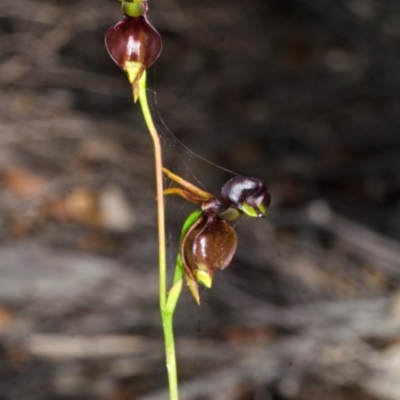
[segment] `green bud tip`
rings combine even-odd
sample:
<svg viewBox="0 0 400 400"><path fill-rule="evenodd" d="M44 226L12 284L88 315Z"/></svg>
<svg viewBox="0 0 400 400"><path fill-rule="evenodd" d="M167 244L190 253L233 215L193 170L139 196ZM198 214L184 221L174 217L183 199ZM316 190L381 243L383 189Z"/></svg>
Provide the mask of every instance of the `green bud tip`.
<svg viewBox="0 0 400 400"><path fill-rule="evenodd" d="M148 5L146 0L124 0L126 1L122 1L122 7L121 7L124 14L130 17L138 17L143 15L147 12L148 8Z"/></svg>
<svg viewBox="0 0 400 400"><path fill-rule="evenodd" d="M201 269L200 270L201 266L199 266L199 270L195 271L194 270L194 275L197 282L202 285L209 289L212 287L213 279L212 274L206 270L205 269Z"/></svg>

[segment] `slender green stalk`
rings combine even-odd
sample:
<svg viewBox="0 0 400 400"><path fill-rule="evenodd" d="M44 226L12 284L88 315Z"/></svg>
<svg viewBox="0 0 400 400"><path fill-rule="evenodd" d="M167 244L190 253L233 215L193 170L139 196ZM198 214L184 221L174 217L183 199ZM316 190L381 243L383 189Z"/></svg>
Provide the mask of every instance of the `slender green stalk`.
<svg viewBox="0 0 400 400"><path fill-rule="evenodd" d="M163 176L162 153L160 139L153 121L148 104L146 88L146 75L145 71L139 82L139 99L144 119L153 141L154 146L155 162L157 210L159 253L159 300L165 343L167 372L169 385L170 400L178 400L178 386L176 360L173 330L173 315L182 285L182 277L177 279L177 274L175 274L174 283L169 293L167 302L166 285L167 285L166 272L166 251L165 228L165 221Z"/></svg>
<svg viewBox="0 0 400 400"><path fill-rule="evenodd" d="M178 400L178 389L177 370L175 348L173 328L173 313L169 313L164 311L162 314L163 326L165 342L166 357L167 363L167 369L169 388L169 394L170 400Z"/></svg>
<svg viewBox="0 0 400 400"><path fill-rule="evenodd" d="M156 186L157 216L158 231L159 251L159 285L160 307L161 311L165 307L166 299L166 251L165 228L165 221L163 177L162 152L160 139L153 121L150 110L148 105L146 87L146 70L142 76L139 83L139 100L144 118L146 124L152 138L154 147L155 164Z"/></svg>

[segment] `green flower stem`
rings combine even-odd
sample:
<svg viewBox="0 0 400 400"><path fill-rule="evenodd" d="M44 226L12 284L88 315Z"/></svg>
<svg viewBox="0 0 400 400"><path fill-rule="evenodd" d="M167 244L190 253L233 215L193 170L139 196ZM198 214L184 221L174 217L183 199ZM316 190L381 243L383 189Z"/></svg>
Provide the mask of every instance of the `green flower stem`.
<svg viewBox="0 0 400 400"><path fill-rule="evenodd" d="M167 280L166 277L166 255L165 222L164 195L162 163L162 153L160 139L153 121L148 104L146 88L146 72L144 72L139 82L139 99L144 119L153 141L155 158L156 187L157 205L158 238L159 246L159 299L165 343L167 371L169 386L170 400L178 400L178 387L176 361L175 348L173 330L173 315L178 300L182 285L182 273L179 279L179 272L175 274L173 286L169 293L167 302L166 289Z"/></svg>
<svg viewBox="0 0 400 400"><path fill-rule="evenodd" d="M165 227L165 218L163 184L162 159L162 152L160 139L153 121L147 100L146 83L146 72L145 70L139 82L139 99L144 119L153 141L154 148L155 164L156 186L157 216L159 248L159 290L160 310L164 309L166 301L166 250Z"/></svg>
<svg viewBox="0 0 400 400"><path fill-rule="evenodd" d="M184 237L192 225L202 216L202 210L196 210L186 219L181 232L180 243L176 263L172 287L169 292L167 298L165 308L162 312L162 316L165 339L166 354L169 383L170 393L170 399L178 399L177 371L174 339L173 326L173 318L176 307L182 288L183 283L184 267L180 252L181 243Z"/></svg>

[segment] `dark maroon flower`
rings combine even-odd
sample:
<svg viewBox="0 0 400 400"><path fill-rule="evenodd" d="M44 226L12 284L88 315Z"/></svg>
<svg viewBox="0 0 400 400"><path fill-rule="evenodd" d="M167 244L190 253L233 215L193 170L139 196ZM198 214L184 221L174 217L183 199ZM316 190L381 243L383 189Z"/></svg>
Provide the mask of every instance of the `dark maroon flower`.
<svg viewBox="0 0 400 400"><path fill-rule="evenodd" d="M127 73L129 81L133 85L136 102L138 92L138 84L143 72L155 62L159 56L162 48L162 41L160 35L150 23L147 18L146 14L135 17L131 17L126 15L116 24L108 29L105 35L105 42L107 50L114 62L122 68Z"/></svg>
<svg viewBox="0 0 400 400"><path fill-rule="evenodd" d="M181 248L181 256L184 264L186 277L192 292L191 284L195 285L195 281L209 288L211 287L215 271L225 269L231 261L236 249L237 243L237 236L231 225L226 221L218 217L212 210L205 212L187 233L182 241ZM194 286L196 291L198 286Z"/></svg>

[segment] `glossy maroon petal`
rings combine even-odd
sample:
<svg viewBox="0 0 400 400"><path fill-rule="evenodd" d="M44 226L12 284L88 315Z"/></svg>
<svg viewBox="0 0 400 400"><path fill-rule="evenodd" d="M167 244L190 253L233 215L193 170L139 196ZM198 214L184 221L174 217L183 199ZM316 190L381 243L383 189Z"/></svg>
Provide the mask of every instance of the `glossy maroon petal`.
<svg viewBox="0 0 400 400"><path fill-rule="evenodd" d="M138 62L145 68L149 67L156 61L160 54L162 47L162 41L159 34L147 19L146 15L135 17L130 17L125 15L122 20L108 29L105 35L105 42L107 50L114 62L126 71L128 62Z"/></svg>
<svg viewBox="0 0 400 400"><path fill-rule="evenodd" d="M186 264L195 276L199 268L207 271L212 276L216 270L221 270L227 267L231 261L236 249L237 243L237 236L234 230L228 222L219 218L212 212L208 212L197 226L188 232L185 239L182 244L184 247L184 257Z"/></svg>
<svg viewBox="0 0 400 400"><path fill-rule="evenodd" d="M236 250L237 242L237 236L234 230L227 221L220 219L214 215L208 218L203 230L198 235L194 241L192 250L194 259L197 265L200 265L207 268L212 273L216 271L225 269L230 263Z"/></svg>

